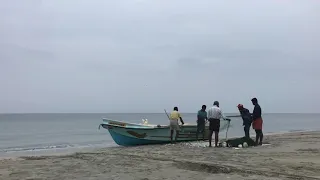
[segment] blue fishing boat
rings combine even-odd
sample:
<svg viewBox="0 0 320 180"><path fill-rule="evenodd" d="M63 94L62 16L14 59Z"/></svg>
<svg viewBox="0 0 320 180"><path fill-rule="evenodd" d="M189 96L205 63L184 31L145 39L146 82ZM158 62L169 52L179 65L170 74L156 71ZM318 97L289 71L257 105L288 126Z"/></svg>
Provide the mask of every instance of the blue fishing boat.
<svg viewBox="0 0 320 180"><path fill-rule="evenodd" d="M170 143L170 130L169 125L156 125L148 124L145 120L142 124L125 122L115 120L107 119L103 119L103 123L98 128L102 127L108 130L115 143L122 146L133 146L140 145L157 144L161 144ZM196 138L197 124L187 124L187 123L181 126L180 125L180 130L179 135L177 139L177 142L189 141L193 141L197 140ZM230 121L221 120L220 131L227 129ZM205 140L207 140L209 131L208 123L205 128ZM201 136L199 133L199 139Z"/></svg>

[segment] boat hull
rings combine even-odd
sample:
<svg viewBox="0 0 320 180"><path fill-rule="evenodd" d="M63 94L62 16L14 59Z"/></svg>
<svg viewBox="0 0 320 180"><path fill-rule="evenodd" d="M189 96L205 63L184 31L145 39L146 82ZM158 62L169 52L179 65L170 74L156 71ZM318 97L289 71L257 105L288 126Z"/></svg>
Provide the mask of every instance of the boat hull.
<svg viewBox="0 0 320 180"><path fill-rule="evenodd" d="M106 119L104 119L104 123L100 125L109 131L112 138L118 145L125 146L150 145L148 144L165 144L171 142L170 137L170 130L169 126L149 125L136 124ZM177 138L177 142L189 141L193 141L197 140L196 136L197 126L195 125L182 125L179 134ZM205 128L205 140L207 140L209 132L208 125ZM222 123L220 130L226 129L228 123ZM199 139L202 139L202 134L199 134ZM175 132L174 135L175 138Z"/></svg>

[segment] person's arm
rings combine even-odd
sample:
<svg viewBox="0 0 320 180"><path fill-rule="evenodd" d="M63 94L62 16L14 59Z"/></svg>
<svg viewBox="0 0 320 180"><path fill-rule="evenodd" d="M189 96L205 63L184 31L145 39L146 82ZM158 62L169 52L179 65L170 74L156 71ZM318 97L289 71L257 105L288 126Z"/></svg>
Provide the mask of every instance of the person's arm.
<svg viewBox="0 0 320 180"><path fill-rule="evenodd" d="M207 114L207 118L208 120L211 116L212 112L211 113L211 108L209 108Z"/></svg>
<svg viewBox="0 0 320 180"><path fill-rule="evenodd" d="M184 125L184 122L181 116L180 118L180 122L181 120L182 125Z"/></svg>
<svg viewBox="0 0 320 180"><path fill-rule="evenodd" d="M262 111L260 105L258 109L259 114L258 114L261 119L262 116Z"/></svg>
<svg viewBox="0 0 320 180"><path fill-rule="evenodd" d="M206 115L205 119L205 123L208 123L208 113L206 111L205 115Z"/></svg>
<svg viewBox="0 0 320 180"><path fill-rule="evenodd" d="M220 111L222 119L229 121L232 119L227 118L221 110Z"/></svg>
<svg viewBox="0 0 320 180"><path fill-rule="evenodd" d="M179 118L182 124L183 126L184 124L184 122L182 118L180 112L179 114Z"/></svg>
<svg viewBox="0 0 320 180"><path fill-rule="evenodd" d="M199 111L198 110L197 117L197 123L199 121L200 117Z"/></svg>
<svg viewBox="0 0 320 180"><path fill-rule="evenodd" d="M253 121L257 119L259 112L258 113L258 108L259 107L255 106L252 114L252 119Z"/></svg>
<svg viewBox="0 0 320 180"><path fill-rule="evenodd" d="M243 126L245 123L245 110L240 110L239 113L240 111L240 115L243 121Z"/></svg>
<svg viewBox="0 0 320 180"><path fill-rule="evenodd" d="M246 120L247 123L251 123L252 121L252 115L248 109L246 109L243 114L244 114L243 119L245 123Z"/></svg>

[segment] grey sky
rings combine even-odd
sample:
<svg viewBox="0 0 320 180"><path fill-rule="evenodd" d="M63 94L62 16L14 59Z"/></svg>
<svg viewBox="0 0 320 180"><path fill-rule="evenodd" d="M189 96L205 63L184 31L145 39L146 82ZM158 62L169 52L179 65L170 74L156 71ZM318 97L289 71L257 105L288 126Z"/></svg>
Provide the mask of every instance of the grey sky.
<svg viewBox="0 0 320 180"><path fill-rule="evenodd" d="M56 0L52 1L30 0L26 1L10 0L1 0L0 5L0 113L19 112L162 112L164 108L169 110L174 106L178 106L182 112L195 112L204 104L211 105L214 100L219 100L224 112L237 112L237 103L242 103L251 110L250 98L258 97L264 112L319 112L320 90L320 3L316 0L303 1L291 0L246 1L182 0L90 0Z"/></svg>

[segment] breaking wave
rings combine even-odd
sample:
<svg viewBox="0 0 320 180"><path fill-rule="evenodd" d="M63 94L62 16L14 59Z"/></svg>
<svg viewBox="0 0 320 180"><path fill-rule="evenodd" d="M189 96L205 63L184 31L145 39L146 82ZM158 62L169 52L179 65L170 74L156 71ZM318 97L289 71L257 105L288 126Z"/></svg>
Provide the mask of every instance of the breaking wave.
<svg viewBox="0 0 320 180"><path fill-rule="evenodd" d="M111 147L115 145L113 144L107 143L104 141L98 141L96 142L85 143L77 144L71 144L67 143L55 144L39 144L24 146L12 147L2 148L0 149L0 153L20 152L29 151L38 151L53 150L57 149L57 150L61 149L78 148L84 148L89 147L87 148L93 147L91 148L100 147Z"/></svg>

